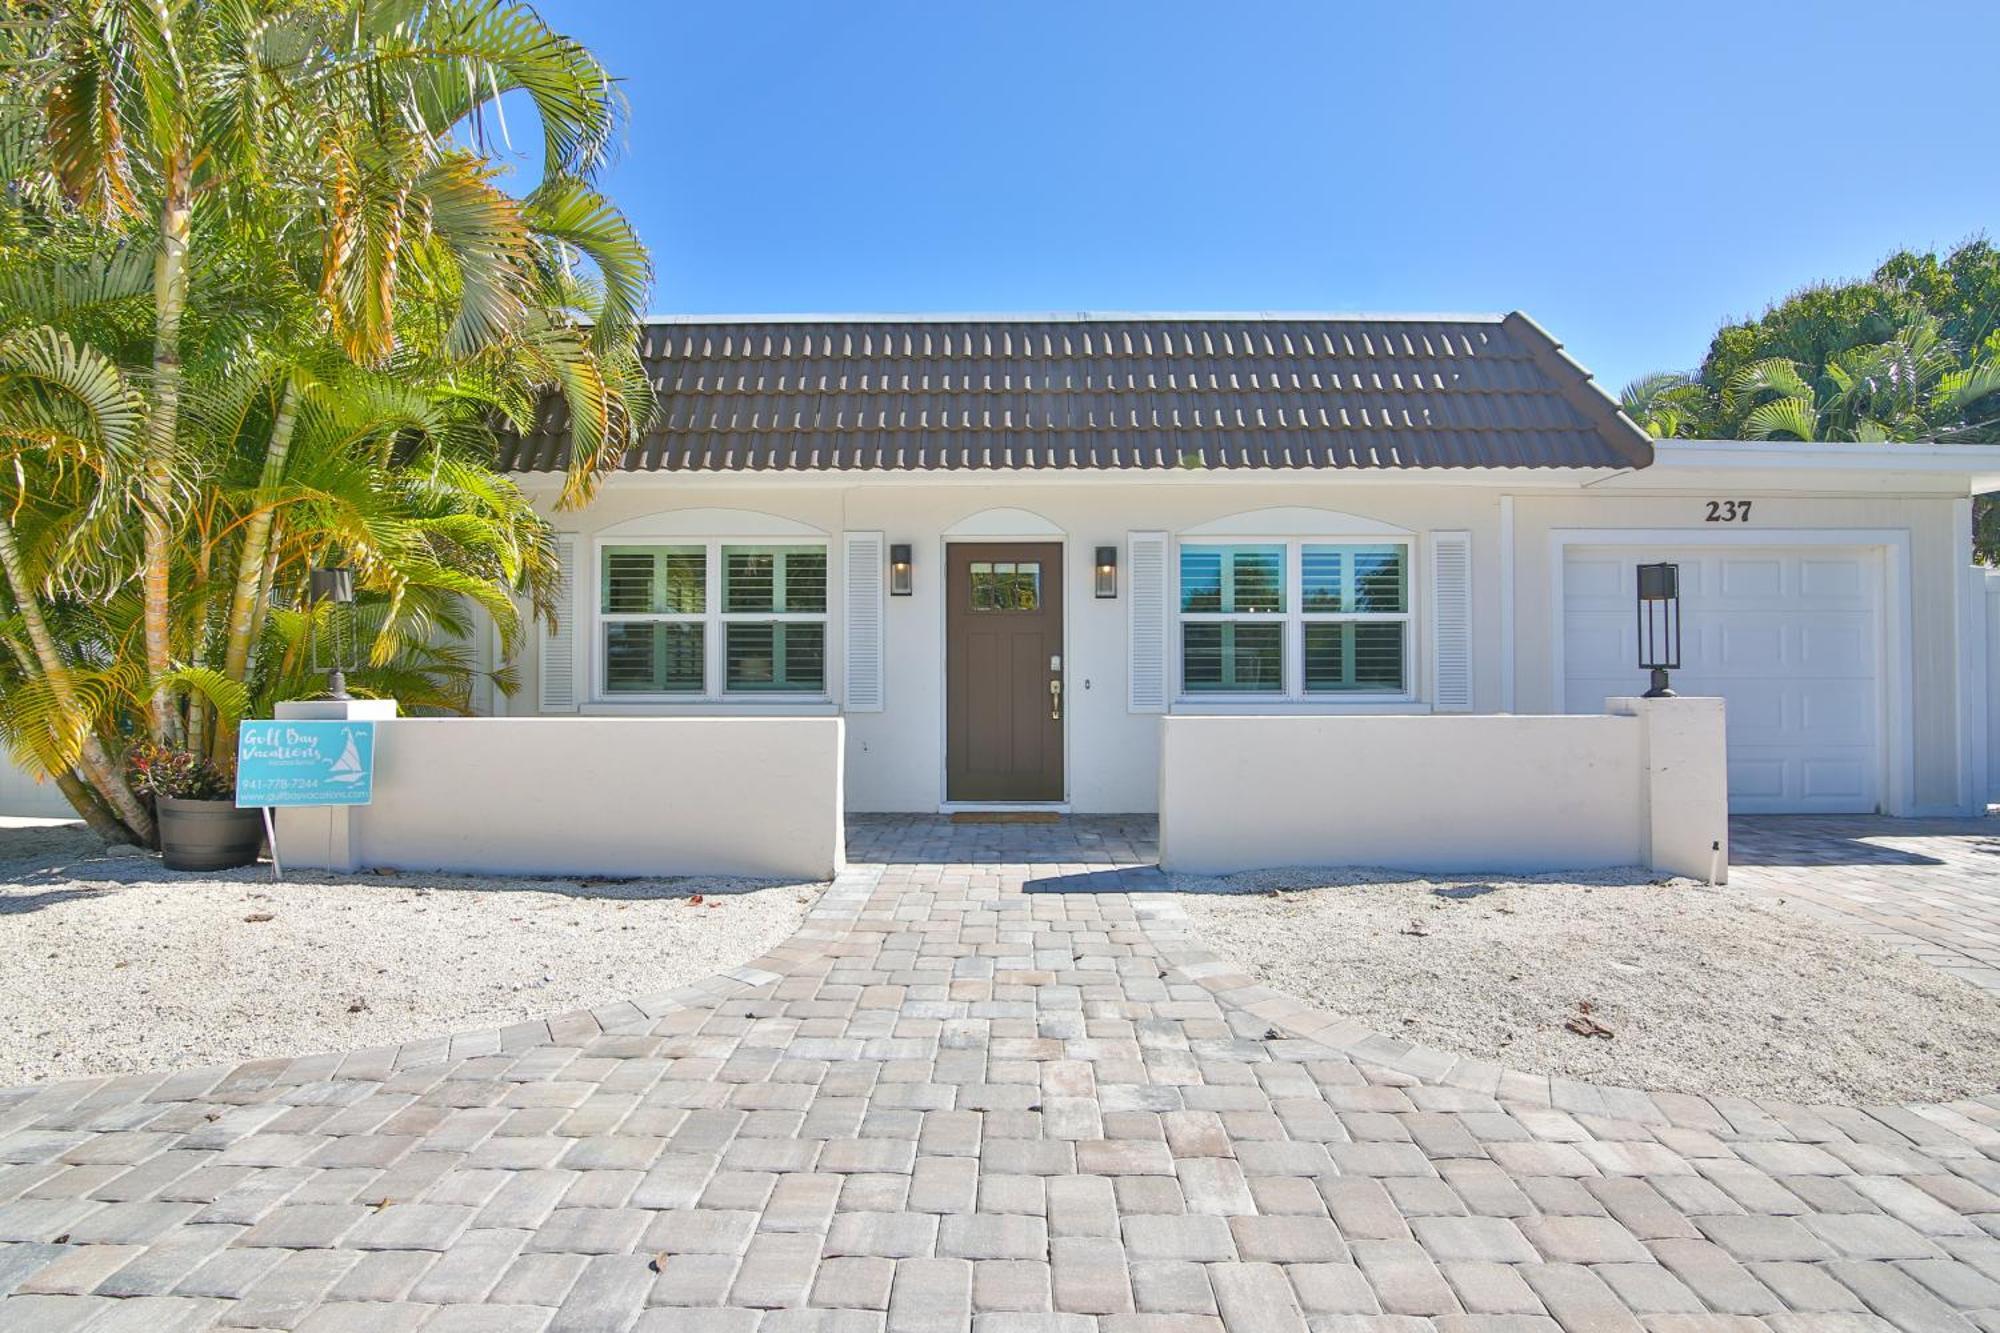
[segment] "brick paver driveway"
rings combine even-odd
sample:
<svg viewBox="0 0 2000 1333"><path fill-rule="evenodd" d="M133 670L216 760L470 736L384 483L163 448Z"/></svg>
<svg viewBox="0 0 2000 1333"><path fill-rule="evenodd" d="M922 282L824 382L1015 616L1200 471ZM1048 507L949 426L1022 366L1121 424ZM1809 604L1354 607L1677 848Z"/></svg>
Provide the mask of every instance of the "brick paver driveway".
<svg viewBox="0 0 2000 1333"><path fill-rule="evenodd" d="M1038 1330L1631 1329L2000 1329L2000 1098L1930 1107L1807 1108L1591 1087L1451 1059L1304 1009L1200 951L1148 867L1150 824L1112 819L997 828L898 818L856 824L856 860L790 945L699 988L539 1024L386 1050L0 1093L0 1327L172 1330L209 1326L374 1330Z"/></svg>
<svg viewBox="0 0 2000 1333"><path fill-rule="evenodd" d="M1731 824L1732 882L1784 898L1790 905L1906 949L1973 984L2000 994L2000 820L1915 820L1860 816L1740 817Z"/></svg>

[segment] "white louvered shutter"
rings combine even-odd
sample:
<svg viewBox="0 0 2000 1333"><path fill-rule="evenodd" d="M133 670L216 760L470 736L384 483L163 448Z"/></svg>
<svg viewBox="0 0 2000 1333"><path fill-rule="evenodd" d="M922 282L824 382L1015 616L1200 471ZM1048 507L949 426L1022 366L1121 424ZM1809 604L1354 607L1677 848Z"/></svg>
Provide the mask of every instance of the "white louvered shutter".
<svg viewBox="0 0 2000 1333"><path fill-rule="evenodd" d="M1470 533L1462 531L1441 531L1430 534L1431 607L1432 611L1432 706L1439 711L1470 711L1473 705L1472 592L1472 558Z"/></svg>
<svg viewBox="0 0 2000 1333"><path fill-rule="evenodd" d="M884 707L884 538L881 532L848 532L844 539L844 621L845 707L848 712L880 712Z"/></svg>
<svg viewBox="0 0 2000 1333"><path fill-rule="evenodd" d="M559 580L556 598L557 614L556 623L546 626L540 648L539 673L539 709L544 712L576 711L579 701L578 680L580 621L584 614L579 595L580 582L577 566L578 538L572 534L559 534L556 539Z"/></svg>
<svg viewBox="0 0 2000 1333"><path fill-rule="evenodd" d="M1164 712L1168 704L1168 536L1159 532L1133 532L1128 534L1126 579L1128 610L1128 710L1135 713Z"/></svg>

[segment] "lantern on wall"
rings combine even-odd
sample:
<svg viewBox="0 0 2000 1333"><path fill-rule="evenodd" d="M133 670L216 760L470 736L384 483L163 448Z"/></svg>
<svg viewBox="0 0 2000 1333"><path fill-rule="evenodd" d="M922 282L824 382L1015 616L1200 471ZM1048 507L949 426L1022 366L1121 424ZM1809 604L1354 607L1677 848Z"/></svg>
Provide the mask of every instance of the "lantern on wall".
<svg viewBox="0 0 2000 1333"><path fill-rule="evenodd" d="M1643 697L1652 698L1674 697L1667 672L1681 668L1681 627L1677 564L1662 562L1637 566L1638 667L1651 673L1651 687Z"/></svg>
<svg viewBox="0 0 2000 1333"><path fill-rule="evenodd" d="M897 543L890 546L889 591L891 596L911 596L913 589L912 545L907 543Z"/></svg>
<svg viewBox="0 0 2000 1333"><path fill-rule="evenodd" d="M1099 599L1115 599L1117 595L1117 548L1113 545L1104 545L1095 547L1094 586L1095 596Z"/></svg>

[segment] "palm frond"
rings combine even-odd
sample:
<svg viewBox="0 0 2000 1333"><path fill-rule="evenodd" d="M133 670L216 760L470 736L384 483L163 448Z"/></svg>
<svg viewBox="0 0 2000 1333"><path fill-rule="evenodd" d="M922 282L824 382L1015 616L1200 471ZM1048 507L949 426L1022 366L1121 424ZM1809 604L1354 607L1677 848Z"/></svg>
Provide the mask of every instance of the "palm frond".
<svg viewBox="0 0 2000 1333"><path fill-rule="evenodd" d="M650 263L644 246L628 219L603 195L578 179L562 177L547 181L524 201L528 223L537 233L579 250L595 268L602 290L602 300L590 313L594 328L594 341L599 350L630 340L634 326L643 315L651 278Z"/></svg>
<svg viewBox="0 0 2000 1333"><path fill-rule="evenodd" d="M1776 398L1755 408L1745 420L1744 439L1769 440L1788 437L1800 441L1812 441L1819 437L1817 413L1811 399L1802 397Z"/></svg>

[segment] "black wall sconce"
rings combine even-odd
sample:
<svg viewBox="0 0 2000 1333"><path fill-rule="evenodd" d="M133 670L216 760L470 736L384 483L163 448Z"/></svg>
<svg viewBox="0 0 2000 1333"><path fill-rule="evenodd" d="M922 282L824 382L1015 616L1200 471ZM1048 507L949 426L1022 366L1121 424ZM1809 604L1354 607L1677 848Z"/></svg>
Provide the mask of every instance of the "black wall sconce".
<svg viewBox="0 0 2000 1333"><path fill-rule="evenodd" d="M913 589L912 546L906 543L897 543L890 546L889 593L893 596L911 596Z"/></svg>
<svg viewBox="0 0 2000 1333"><path fill-rule="evenodd" d="M1095 547L1095 568L1094 585L1096 599L1114 599L1117 595L1117 547L1109 545Z"/></svg>
<svg viewBox="0 0 2000 1333"><path fill-rule="evenodd" d="M1681 668L1681 626L1677 563L1639 564L1637 571L1638 667L1651 672L1651 686L1644 698L1676 697L1669 685L1668 671Z"/></svg>
<svg viewBox="0 0 2000 1333"><path fill-rule="evenodd" d="M328 698L343 701L349 698L345 684L345 671L358 665L353 608L355 599L353 571L345 567L317 567L310 570L308 596L309 659L314 670L328 672ZM330 603L325 635L318 632L318 607L321 602Z"/></svg>

